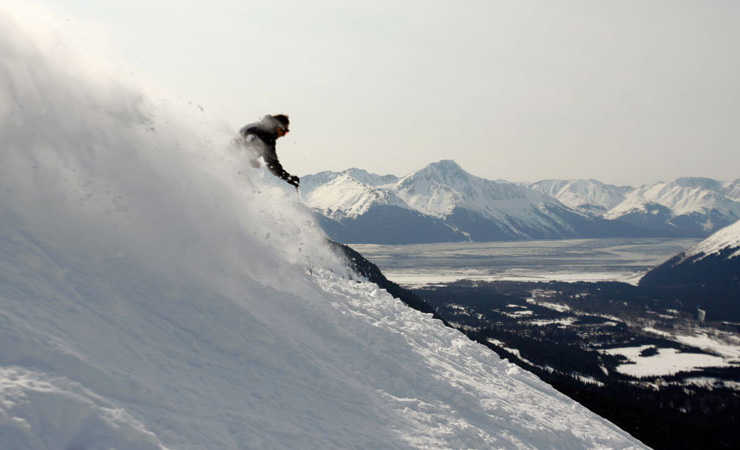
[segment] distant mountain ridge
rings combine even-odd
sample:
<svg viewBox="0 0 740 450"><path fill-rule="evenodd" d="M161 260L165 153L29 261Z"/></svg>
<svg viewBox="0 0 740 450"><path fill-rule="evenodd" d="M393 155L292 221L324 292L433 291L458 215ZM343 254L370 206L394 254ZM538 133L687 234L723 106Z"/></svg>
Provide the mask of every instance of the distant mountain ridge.
<svg viewBox="0 0 740 450"><path fill-rule="evenodd" d="M350 169L340 172L324 172L303 177L302 186L306 203L320 214L319 220L329 236L339 242L396 244L461 241L488 241L643 236L661 236L660 231L625 221L603 219L600 213L621 202L628 188L606 185L595 180L525 184L480 178L469 173L452 160L442 160L401 178L391 175L379 176L360 169ZM568 201L567 194L576 189L579 202Z"/></svg>
<svg viewBox="0 0 740 450"><path fill-rule="evenodd" d="M628 193L622 202L604 214L604 218L612 220L621 220L671 235L681 235L701 237L709 234L737 221L740 217L740 202L727 196L728 193L734 194L732 183L725 183L707 178L687 177L668 182L661 182L639 187Z"/></svg>
<svg viewBox="0 0 740 450"><path fill-rule="evenodd" d="M700 177L687 177L635 187L610 185L593 179L564 180L552 179L529 183L515 183L503 180L489 180L469 174L453 160L441 160L403 177L375 174L355 168L339 172L327 171L303 177L302 186L306 203L320 215L319 220L329 236L341 242L398 244L438 242L620 237L704 237L740 219L740 179L729 182Z"/></svg>

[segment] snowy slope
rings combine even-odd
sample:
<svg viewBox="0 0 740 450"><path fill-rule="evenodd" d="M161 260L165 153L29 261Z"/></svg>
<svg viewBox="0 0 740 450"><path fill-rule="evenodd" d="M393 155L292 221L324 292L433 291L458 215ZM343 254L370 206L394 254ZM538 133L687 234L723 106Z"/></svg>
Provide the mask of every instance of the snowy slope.
<svg viewBox="0 0 740 450"><path fill-rule="evenodd" d="M698 289L709 291L720 291L721 295L711 295L711 298L728 298L730 302L736 302L740 291L740 221L722 229L696 245L670 259L647 273L640 281L640 285L654 287L676 287ZM705 307L710 317L714 311ZM717 320L719 316L715 314L712 320Z"/></svg>
<svg viewBox="0 0 740 450"><path fill-rule="evenodd" d="M596 180L589 179L567 180L549 179L551 180L543 180L527 185L531 188L537 190L555 198L567 206L583 213L595 216L599 216L618 205L625 199L625 195L633 189L632 187L608 185Z"/></svg>
<svg viewBox="0 0 740 450"><path fill-rule="evenodd" d="M723 258L728 259L740 256L740 221L726 227L715 233L708 238L686 251L684 258L687 259L697 256L701 258L718 255L723 252Z"/></svg>
<svg viewBox="0 0 740 450"><path fill-rule="evenodd" d="M262 171L250 170L244 156L228 145L232 132L193 109L150 100L140 90L69 50L51 30L61 27L37 11L18 22L0 8L0 217L0 448L9 450L75 448L97 449L396 448L643 448L639 442L536 379L430 317L410 309L370 283L350 280L292 191Z"/></svg>

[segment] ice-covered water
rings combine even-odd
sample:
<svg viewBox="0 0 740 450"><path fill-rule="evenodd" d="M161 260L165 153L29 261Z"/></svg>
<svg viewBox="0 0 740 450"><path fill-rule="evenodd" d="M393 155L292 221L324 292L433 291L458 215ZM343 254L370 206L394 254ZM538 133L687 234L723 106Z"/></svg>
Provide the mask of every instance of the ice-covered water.
<svg viewBox="0 0 740 450"><path fill-rule="evenodd" d="M648 270L695 244L698 239L617 238L613 239L584 239L549 241L453 243L398 245L352 244L354 248L380 267L388 278L404 286L413 287L468 279L489 281L500 280L531 281L618 281L636 283Z"/></svg>

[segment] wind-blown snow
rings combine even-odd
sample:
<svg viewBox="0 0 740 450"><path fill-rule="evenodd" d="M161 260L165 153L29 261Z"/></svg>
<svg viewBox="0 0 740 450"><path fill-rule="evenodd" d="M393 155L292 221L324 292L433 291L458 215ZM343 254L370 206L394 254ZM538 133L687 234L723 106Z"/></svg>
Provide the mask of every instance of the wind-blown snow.
<svg viewBox="0 0 740 450"><path fill-rule="evenodd" d="M230 147L231 129L212 123L197 110L150 101L139 89L107 72L87 69L86 60L37 30L59 27L53 20L34 26L38 11L22 21L0 9L0 315L0 448L7 449L186 449L299 448L642 448L639 442L536 379L426 315L410 309L370 283L350 280L342 262L329 250L289 186L275 182L271 175L252 170L237 148Z"/></svg>

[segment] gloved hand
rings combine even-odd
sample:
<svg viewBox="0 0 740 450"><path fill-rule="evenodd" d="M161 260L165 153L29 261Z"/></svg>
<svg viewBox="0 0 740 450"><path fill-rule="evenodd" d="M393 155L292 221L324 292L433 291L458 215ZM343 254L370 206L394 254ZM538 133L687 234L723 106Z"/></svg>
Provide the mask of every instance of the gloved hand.
<svg viewBox="0 0 740 450"><path fill-rule="evenodd" d="M294 175L292 175L288 177L286 181L290 184L298 188L300 183L299 177Z"/></svg>

